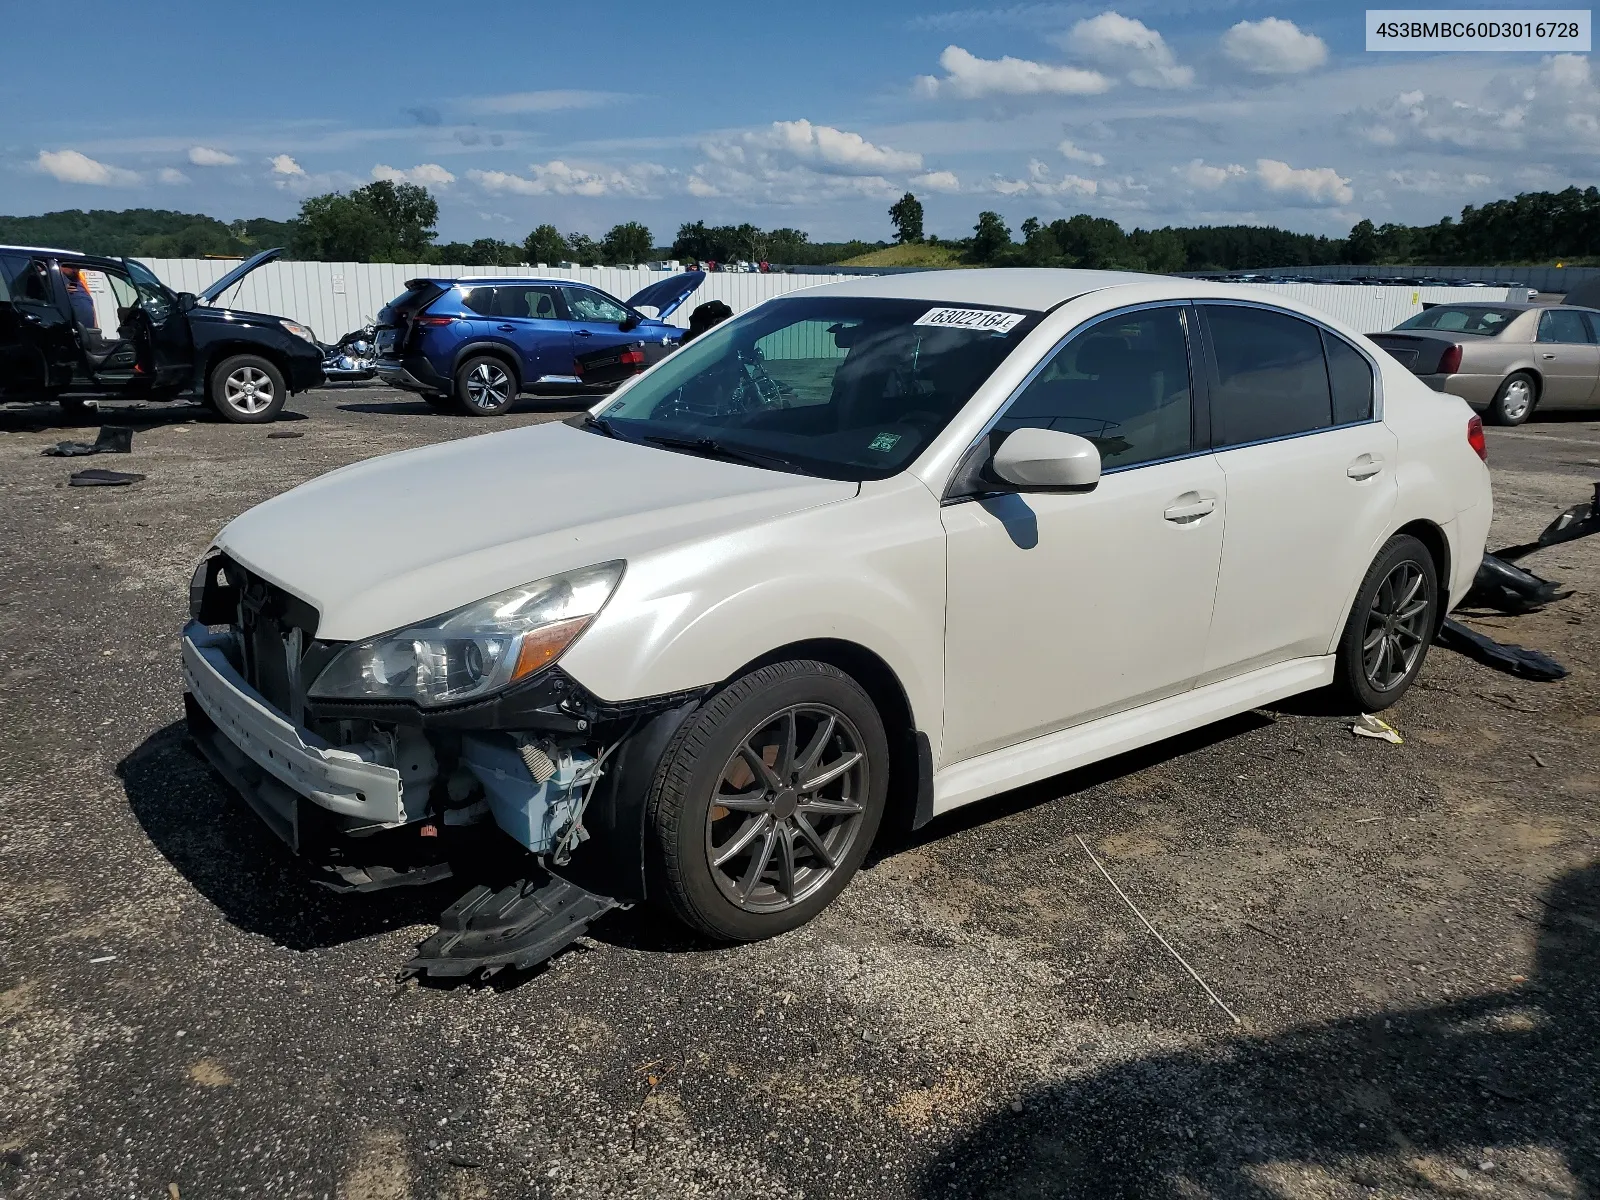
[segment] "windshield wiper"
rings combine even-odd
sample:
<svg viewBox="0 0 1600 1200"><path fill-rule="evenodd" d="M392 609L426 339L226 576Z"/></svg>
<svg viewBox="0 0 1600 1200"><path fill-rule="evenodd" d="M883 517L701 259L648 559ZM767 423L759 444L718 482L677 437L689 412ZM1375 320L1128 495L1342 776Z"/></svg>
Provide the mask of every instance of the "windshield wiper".
<svg viewBox="0 0 1600 1200"><path fill-rule="evenodd" d="M741 447L731 446L708 437L694 437L659 434L645 434L639 440L666 448L684 450L708 457L734 461L761 467L776 467L803 474L807 473L794 461L780 456Z"/></svg>
<svg viewBox="0 0 1600 1200"><path fill-rule="evenodd" d="M590 414L586 414L582 423L583 427L597 430L607 437L624 440L607 417Z"/></svg>

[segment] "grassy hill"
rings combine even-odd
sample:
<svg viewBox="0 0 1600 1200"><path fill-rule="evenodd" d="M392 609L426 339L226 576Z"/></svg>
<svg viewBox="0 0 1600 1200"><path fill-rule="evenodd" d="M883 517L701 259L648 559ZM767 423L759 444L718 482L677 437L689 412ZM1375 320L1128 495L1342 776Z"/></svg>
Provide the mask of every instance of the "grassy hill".
<svg viewBox="0 0 1600 1200"><path fill-rule="evenodd" d="M840 261L837 265L871 267L926 267L951 268L963 266L957 248L943 244L909 243L886 247Z"/></svg>

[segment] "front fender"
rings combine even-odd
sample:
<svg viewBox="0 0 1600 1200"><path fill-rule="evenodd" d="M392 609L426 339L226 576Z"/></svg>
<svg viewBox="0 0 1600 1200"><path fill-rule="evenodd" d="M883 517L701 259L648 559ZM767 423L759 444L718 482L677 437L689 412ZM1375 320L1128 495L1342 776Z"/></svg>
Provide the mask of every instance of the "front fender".
<svg viewBox="0 0 1600 1200"><path fill-rule="evenodd" d="M912 476L869 483L851 500L810 509L714 538L690 542L629 563L623 581L598 620L562 659L562 668L595 695L612 703L691 690L731 678L745 665L787 644L819 638L859 644L885 661L901 682L916 726L936 741L942 724L945 548L936 499Z"/></svg>

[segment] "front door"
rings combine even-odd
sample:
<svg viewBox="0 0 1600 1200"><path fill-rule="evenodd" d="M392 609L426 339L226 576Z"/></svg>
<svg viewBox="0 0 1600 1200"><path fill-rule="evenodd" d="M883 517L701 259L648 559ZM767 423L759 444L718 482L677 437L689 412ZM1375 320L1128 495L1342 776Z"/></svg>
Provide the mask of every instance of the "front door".
<svg viewBox="0 0 1600 1200"><path fill-rule="evenodd" d="M1593 342L1589 324L1577 309L1549 309L1540 314L1535 351L1543 378L1540 405L1550 407L1575 407L1588 403L1595 390L1597 377L1600 373L1600 347Z"/></svg>
<svg viewBox="0 0 1600 1200"><path fill-rule="evenodd" d="M65 261L60 264L60 274L67 296L83 357L83 383L99 389L130 389L145 383L150 355L150 332L138 309L138 293L127 275L98 266Z"/></svg>
<svg viewBox="0 0 1600 1200"><path fill-rule="evenodd" d="M1201 307L1210 345L1210 407L1216 459L1225 475L1228 499L1227 531L1205 666L1207 681L1294 659L1328 654L1340 630L1343 611L1377 551L1396 503L1397 440L1385 424L1373 418L1373 366L1350 343L1304 319L1279 311L1238 304L1208 304Z"/></svg>
<svg viewBox="0 0 1600 1200"><path fill-rule="evenodd" d="M571 321L574 355L625 345L640 338L634 330L623 331L620 326L630 315L627 309L617 301L593 288L566 284L561 289Z"/></svg>
<svg viewBox="0 0 1600 1200"><path fill-rule="evenodd" d="M1146 308L1103 319L1068 339L1009 404L978 454L988 457L1016 427L1056 428L1088 437L1101 448L1104 475L1093 491L1079 494L981 492L948 498L942 511L947 537L947 694L942 766L1186 691L1201 671L1223 543L1227 481L1204 443L1204 416L1197 410L1189 366L1190 308L1177 304Z"/></svg>
<svg viewBox="0 0 1600 1200"><path fill-rule="evenodd" d="M168 390L184 386L192 376L194 365L193 337L187 313L181 310L175 297L147 267L137 261L124 259L130 281L137 294L137 309L134 319L142 325L146 356L141 365L153 390Z"/></svg>

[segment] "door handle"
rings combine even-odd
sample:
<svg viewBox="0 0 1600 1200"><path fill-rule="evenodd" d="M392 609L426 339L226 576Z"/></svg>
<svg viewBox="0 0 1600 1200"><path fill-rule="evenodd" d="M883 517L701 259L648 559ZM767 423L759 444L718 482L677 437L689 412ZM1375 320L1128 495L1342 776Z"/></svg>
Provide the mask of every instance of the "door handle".
<svg viewBox="0 0 1600 1200"><path fill-rule="evenodd" d="M1550 360L1556 358L1556 354L1552 352L1544 352L1540 355L1543 359Z"/></svg>
<svg viewBox="0 0 1600 1200"><path fill-rule="evenodd" d="M579 329L574 332L574 336L578 337L587 338L592 336L592 331L585 329Z"/></svg>
<svg viewBox="0 0 1600 1200"><path fill-rule="evenodd" d="M515 331L516 326L511 324L500 324L495 327L498 331L510 332Z"/></svg>
<svg viewBox="0 0 1600 1200"><path fill-rule="evenodd" d="M1213 496L1204 496L1191 492L1179 497L1175 502L1164 510L1163 516L1168 521L1181 524L1195 521L1215 511L1218 500Z"/></svg>
<svg viewBox="0 0 1600 1200"><path fill-rule="evenodd" d="M1381 455L1369 454L1361 454L1347 468L1347 477L1359 481L1368 479L1380 473L1383 469L1383 459Z"/></svg>

